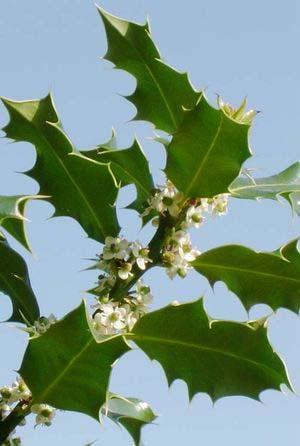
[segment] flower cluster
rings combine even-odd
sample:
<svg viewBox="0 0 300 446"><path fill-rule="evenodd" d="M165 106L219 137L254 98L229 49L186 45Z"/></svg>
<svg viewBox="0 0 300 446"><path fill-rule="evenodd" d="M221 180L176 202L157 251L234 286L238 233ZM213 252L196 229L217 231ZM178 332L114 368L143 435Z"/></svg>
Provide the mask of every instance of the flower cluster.
<svg viewBox="0 0 300 446"><path fill-rule="evenodd" d="M167 269L167 273L172 280L176 275L178 275L183 278L185 277L189 269L191 268L190 263L191 262L196 259L196 257L200 255L200 251L193 248L191 242L190 235L182 229L177 231L173 227L171 234L167 239L166 243L163 250L162 258L165 265Z"/></svg>
<svg viewBox="0 0 300 446"><path fill-rule="evenodd" d="M99 276L97 285L93 291L97 298L97 303L93 306L94 310L92 324L95 331L101 335L109 335L121 333L132 329L137 320L147 312L148 306L152 299L149 287L145 286L140 279L136 284L136 290L129 292L119 301L112 300L112 291L116 284L120 284L120 280L128 284L132 278L135 284L134 273L143 272L152 261L149 257L149 249L141 245L139 241L129 242L125 238L108 236L105 240L103 251L98 257L96 267L105 272ZM163 216L169 215L174 224L166 238L161 250L161 258L170 278L174 278L177 275L184 278L191 267L191 263L201 252L193 248L188 230L193 227L198 228L208 215L222 215L226 213L228 196L227 194L218 195L212 198L186 199L182 193L178 192L171 182L167 181L166 185L156 190L148 202L149 205L141 215L143 217L154 211ZM153 223L157 221L157 216Z"/></svg>
<svg viewBox="0 0 300 446"><path fill-rule="evenodd" d="M152 296L149 287L144 285L140 279L136 285L136 289L120 301L116 302L111 300L107 297L103 298L94 306L95 310L93 317L93 326L96 332L102 335L109 335L121 333L132 329L137 320L147 312L148 306L152 300Z"/></svg>
<svg viewBox="0 0 300 446"><path fill-rule="evenodd" d="M125 281L133 276L131 271L135 263L140 270L145 270L147 263L151 262L151 260L148 256L149 252L148 248L143 247L138 241L130 242L117 236L116 238L108 236L105 240L105 245L102 254L99 255L97 267L105 272L105 274L99 276L99 280L98 285L95 291L102 294L109 294L109 290L113 287L116 282L117 278Z"/></svg>
<svg viewBox="0 0 300 446"><path fill-rule="evenodd" d="M5 419L11 412L18 403L23 403L25 407L30 404L32 397L31 393L29 389L25 383L22 378L17 378L11 386L4 386L0 388L0 420ZM53 419L55 415L55 409L45 404L34 404L30 409L32 413L36 414L36 424L42 424L48 426L50 426ZM17 445L21 443L15 443L20 439L13 439L12 436L7 440L9 445Z"/></svg>
<svg viewBox="0 0 300 446"><path fill-rule="evenodd" d="M228 194L220 194L212 198L185 199L184 195L180 192L178 192L174 185L168 180L165 186L155 190L154 194L148 201L148 205L145 210L140 216L143 217L150 214L154 210L159 214L164 215L167 213L172 217L177 219L182 229L187 229L193 227L199 227L205 219L207 215L223 215L227 213ZM153 223L156 225L157 219L155 218Z"/></svg>
<svg viewBox="0 0 300 446"><path fill-rule="evenodd" d="M227 213L228 194L221 194L212 198L184 199L183 194L177 191L169 180L167 184L160 189L156 190L154 194L148 201L148 206L142 216L150 214L153 210L162 215L170 215L174 220L174 226L166 240L162 252L162 260L167 269L168 277L173 278L177 275L184 278L190 268L190 264L196 257L200 255L200 251L192 247L191 238L187 231L191 228L199 228L208 215L223 215ZM157 216L153 221L153 225L157 226Z"/></svg>
<svg viewBox="0 0 300 446"><path fill-rule="evenodd" d="M18 378L11 386L4 386L0 388L0 406L1 420L7 417L11 411L13 406L20 401L29 401L31 398L31 393L30 391L22 379Z"/></svg>

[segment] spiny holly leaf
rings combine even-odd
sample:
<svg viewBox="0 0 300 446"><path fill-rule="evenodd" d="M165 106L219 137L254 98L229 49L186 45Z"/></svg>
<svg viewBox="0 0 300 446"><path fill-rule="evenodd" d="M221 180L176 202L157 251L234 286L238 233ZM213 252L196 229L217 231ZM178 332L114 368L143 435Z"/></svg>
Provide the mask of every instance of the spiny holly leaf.
<svg viewBox="0 0 300 446"><path fill-rule="evenodd" d="M266 327L257 321L252 323L241 323L226 321L210 321L204 310L202 300L178 306L169 306L146 315L138 321L133 330L132 339L152 360L156 360L160 362L165 371L169 384L178 378L183 380L187 383L190 399L198 392L208 393L213 400L230 395L240 395L258 399L261 392L267 389L279 389L283 383L290 387L284 364L274 352L268 340Z"/></svg>
<svg viewBox="0 0 300 446"><path fill-rule="evenodd" d="M16 102L6 99L2 100L10 115L10 121L4 129L8 138L18 141L26 141L31 143L36 147L37 160L35 165L27 174L40 183L40 193L44 195L50 195L49 201L55 206L55 216L69 216L77 219L89 236L99 241L103 241L107 235L116 235L119 230L114 205L117 195L117 188L108 166L93 162L79 154L61 129L51 96L49 95L43 99L31 101Z"/></svg>
<svg viewBox="0 0 300 446"><path fill-rule="evenodd" d="M269 177L261 178L254 178L249 175L242 175L239 177L230 185L229 190L233 197L244 199L260 199L264 198L277 200L279 196L286 198L292 206L293 210L300 215L300 208L299 204L300 200L300 162L296 162L278 174Z"/></svg>
<svg viewBox="0 0 300 446"><path fill-rule="evenodd" d="M112 366L117 359L130 349L120 335L102 343L97 343L91 333L87 320L85 306L83 302L79 307L71 312L59 322L52 326L44 335L30 341L21 366L20 373L32 392L33 398L33 403L47 403L59 409L75 411L84 413L98 420L100 409L106 401L106 394Z"/></svg>
<svg viewBox="0 0 300 446"><path fill-rule="evenodd" d="M141 446L141 431L144 426L151 423L155 420L156 416L148 404L136 398L129 398L110 393L107 401L100 412L109 418L117 424L123 426L133 438L135 446Z"/></svg>
<svg viewBox="0 0 300 446"><path fill-rule="evenodd" d="M238 245L231 245L219 247L208 251L200 255L192 264L197 271L205 276L213 286L215 282L220 281L225 282L229 290L236 294L240 299L248 311L253 305L263 303L268 305L274 310L282 307L298 313L300 306L300 254L297 249L297 241L292 241L274 253L258 253L248 248Z"/></svg>
<svg viewBox="0 0 300 446"><path fill-rule="evenodd" d="M11 248L6 240L0 239L0 291L9 296L12 302L13 308L13 313L9 320L23 323L27 321L32 324L40 315L37 301L31 286L27 267L23 258L15 251Z"/></svg>
<svg viewBox="0 0 300 446"><path fill-rule="evenodd" d="M108 143L101 145L94 150L80 152L86 157L98 162L110 164L110 168L114 176L121 187L131 184L135 185L137 192L137 197L135 201L128 206L128 208L133 209L140 213L144 210L145 205L154 187L153 180L150 171L148 162L137 140L135 140L130 148L123 150L116 149L116 145L115 134Z"/></svg>
<svg viewBox="0 0 300 446"><path fill-rule="evenodd" d="M193 108L200 94L192 88L186 73L180 73L164 63L152 39L149 24L139 25L116 17L99 8L99 12L104 23L108 42L108 49L105 58L115 64L117 68L125 70L134 76L137 81L137 87L133 94L127 97L137 108L137 114L135 119L148 121L152 123L159 129L172 133L176 130L183 118L184 114L183 108Z"/></svg>
<svg viewBox="0 0 300 446"><path fill-rule="evenodd" d="M228 192L228 187L239 174L242 164L251 154L248 144L248 137L249 125L240 123L227 116L223 110L213 108L202 95L194 109L185 112L185 117L171 141L166 148L167 152L167 164L165 170L168 177L180 191L189 197L209 197Z"/></svg>
<svg viewBox="0 0 300 446"><path fill-rule="evenodd" d="M28 250L31 251L27 238L25 230L25 220L24 213L25 207L28 201L34 199L45 198L42 196L0 196L0 225L17 240Z"/></svg>

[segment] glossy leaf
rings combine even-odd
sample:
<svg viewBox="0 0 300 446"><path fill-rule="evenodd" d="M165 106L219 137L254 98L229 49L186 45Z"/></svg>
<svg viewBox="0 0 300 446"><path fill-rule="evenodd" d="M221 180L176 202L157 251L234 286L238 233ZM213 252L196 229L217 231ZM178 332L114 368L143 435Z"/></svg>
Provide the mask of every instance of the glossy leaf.
<svg viewBox="0 0 300 446"><path fill-rule="evenodd" d="M110 394L107 402L103 407L101 413L109 418L117 424L123 426L133 438L135 446L141 446L141 431L144 426L151 423L155 420L156 416L148 404L136 398L122 396L114 394Z"/></svg>
<svg viewBox="0 0 300 446"><path fill-rule="evenodd" d="M171 141L167 146L167 164L165 170L168 177L180 191L189 197L212 197L221 193L226 193L233 180L238 176L243 163L251 154L248 144L248 137L249 125L239 123L228 117L222 110L213 108L207 101L203 95L193 110L185 112L185 117Z"/></svg>
<svg viewBox="0 0 300 446"><path fill-rule="evenodd" d="M283 307L298 313L300 306L300 255L297 249L297 241L292 241L274 253L258 253L249 248L238 245L231 245L219 247L208 251L200 255L193 263L194 268L208 279L211 285L218 281L225 282L229 290L236 294L240 299L247 310L251 308L253 305L263 303L268 305L274 310Z"/></svg>
<svg viewBox="0 0 300 446"><path fill-rule="evenodd" d="M281 196L287 199L290 203L295 212L297 212L300 216L300 162L296 162L278 174L262 178L254 178L249 175L242 175L231 184L229 190L233 197L244 199L277 199Z"/></svg>
<svg viewBox="0 0 300 446"><path fill-rule="evenodd" d="M208 393L213 400L230 395L240 395L258 399L261 392L267 389L280 389L281 383L290 386L284 365L271 346L268 339L266 327L258 321L249 323L241 323L226 321L211 321L204 310L202 300L196 302L175 306L169 306L157 311L148 314L139 320L133 329L132 338L137 345L145 352L150 359L159 361L165 372L170 386L175 379L182 379L187 383L190 399L198 392Z"/></svg>
<svg viewBox="0 0 300 446"><path fill-rule="evenodd" d="M135 210L140 213L144 210L145 204L151 193L154 186L153 180L150 172L149 165L140 145L136 139L130 148L122 150L118 150L115 146L114 137L106 144L101 145L94 150L80 152L86 157L95 161L103 163L109 163L114 176L121 187L131 184L135 185L137 193L137 199L127 207Z"/></svg>
<svg viewBox="0 0 300 446"><path fill-rule="evenodd" d="M137 86L133 94L127 97L135 106L137 110L135 119L148 121L152 123L159 129L172 133L176 130L183 118L184 114L183 108L193 108L200 94L192 88L186 73L180 73L163 62L157 48L152 40L149 24L139 25L116 17L99 8L99 12L102 18L105 27L108 43L108 48L105 58L110 61L118 68L126 71L136 78Z"/></svg>
<svg viewBox="0 0 300 446"><path fill-rule="evenodd" d="M23 258L15 251L11 248L6 240L0 239L0 291L11 298L13 309L13 313L9 320L23 323L27 321L31 324L40 317L38 304L34 293L31 286L27 267Z"/></svg>
<svg viewBox="0 0 300 446"><path fill-rule="evenodd" d="M102 343L97 343L91 332L87 321L85 305L82 303L79 307L71 312L60 321L54 325L41 337L31 340L25 354L20 371L21 375L31 390L33 397L33 403L47 403L59 409L81 412L98 420L100 409L106 400L106 395L112 366L117 359L130 349L120 335Z"/></svg>
<svg viewBox="0 0 300 446"><path fill-rule="evenodd" d="M45 198L41 196L0 196L0 225L3 228L28 250L31 251L27 238L25 230L25 224L26 220L24 214L25 207L28 201L34 199Z"/></svg>
<svg viewBox="0 0 300 446"><path fill-rule="evenodd" d="M119 230L114 205L117 195L117 188L108 166L95 163L79 154L61 129L51 96L49 95L41 100L17 102L5 99L2 100L10 115L10 122L4 129L8 138L18 141L26 141L31 143L36 147L37 159L35 166L26 173L40 183L40 194L50 196L49 201L55 206L55 216L69 216L77 219L89 236L99 241L104 241L106 235L116 235Z"/></svg>

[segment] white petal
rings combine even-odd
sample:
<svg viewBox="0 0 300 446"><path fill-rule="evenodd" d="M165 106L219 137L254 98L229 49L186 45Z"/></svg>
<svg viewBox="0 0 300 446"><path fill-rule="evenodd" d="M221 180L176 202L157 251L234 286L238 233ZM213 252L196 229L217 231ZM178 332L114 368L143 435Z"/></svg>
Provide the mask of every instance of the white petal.
<svg viewBox="0 0 300 446"><path fill-rule="evenodd" d="M110 251L106 250L108 251L103 251L103 259L106 260L110 260L114 258L115 254Z"/></svg>
<svg viewBox="0 0 300 446"><path fill-rule="evenodd" d="M105 245L108 247L112 246L111 245L111 244L115 244L117 240L116 238L109 236L108 235L105 239Z"/></svg>
<svg viewBox="0 0 300 446"><path fill-rule="evenodd" d="M129 275L129 271L124 270L120 269L118 272L118 276L123 280L127 280Z"/></svg>
<svg viewBox="0 0 300 446"><path fill-rule="evenodd" d="M141 270L145 270L146 266L146 263L144 258L142 257L138 257L136 260L138 266Z"/></svg>
<svg viewBox="0 0 300 446"><path fill-rule="evenodd" d="M117 322L116 320L113 324L114 328L118 330L120 330L124 328L125 328L126 324L123 322L119 320Z"/></svg>

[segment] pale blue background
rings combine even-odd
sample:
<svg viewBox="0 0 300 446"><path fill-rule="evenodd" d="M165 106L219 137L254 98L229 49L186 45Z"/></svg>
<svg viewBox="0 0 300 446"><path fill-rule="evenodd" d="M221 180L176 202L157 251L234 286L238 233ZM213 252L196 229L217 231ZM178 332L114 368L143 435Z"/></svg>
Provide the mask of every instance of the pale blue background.
<svg viewBox="0 0 300 446"><path fill-rule="evenodd" d="M300 158L300 75L299 52L300 30L300 5L298 1L277 2L254 0L250 2L205 0L102 0L102 6L115 14L141 22L149 14L154 37L167 61L180 69L188 70L195 86L206 89L209 97L214 102L216 92L235 105L247 94L251 106L262 111L256 121L251 134L251 147L256 155L246 164L260 175L275 173ZM43 97L51 88L64 125L77 147L88 147L108 139L112 125L118 132L121 146L128 146L136 132L150 158L156 178L161 179L157 169L164 166L164 155L160 146L146 139L152 132L151 126L143 123L126 123L134 115L134 108L118 95L131 93L135 84L133 79L123 72L112 70L110 64L100 60L106 49L104 30L92 2L88 0L2 0L0 8L0 40L1 44L0 95L17 99ZM213 407L207 395L197 395L189 405L185 383L176 382L169 391L160 365L150 362L141 352L132 352L114 368L111 386L114 391L143 398L161 415L156 424L144 430L145 443L150 446L192 444L264 445L298 444L300 402L299 397L272 391L263 392L261 404L245 398L228 398L220 401ZM53 208L44 202L28 205L27 215L31 222L28 226L29 236L34 252L33 258L16 243L12 242L28 261L33 286L38 296L44 315L54 312L59 317L77 305L95 279L94 272L80 272L87 264L84 259L95 255L101 246L88 239L76 222L66 218L48 220ZM300 234L300 219L292 217L289 206L274 202L231 201L229 216L209 222L193 236L201 251L225 243L242 243L258 250L272 250ZM33 419L20 432L26 446L53 445L81 446L95 439L99 445L131 445L131 440L127 434L107 421L103 429L93 420L79 414L59 413L52 428L33 429ZM153 271L147 279L152 285L157 307L174 299L187 300L206 295L206 307L212 316L242 320L247 316L234 295L229 295L223 285L217 284L214 295L206 280L193 273L187 281L175 280L171 283L163 272ZM34 149L27 144L10 145L3 138L0 142L0 194L35 193L39 190L35 182L15 172L26 170L34 164ZM295 390L300 392L300 319L288 311L280 310L270 323L270 340L287 364ZM26 340L25 334L3 323L0 327L1 359L0 384L7 384L16 376L11 370L19 367ZM137 216L121 209L119 213L127 237L134 239L139 228ZM1 320L9 315L10 307L8 299L1 296ZM263 307L252 310L250 317L266 314L270 309ZM1 126L7 122L7 113L1 107L0 114ZM119 204L124 205L129 199L124 190ZM146 237L150 229L140 236Z"/></svg>

